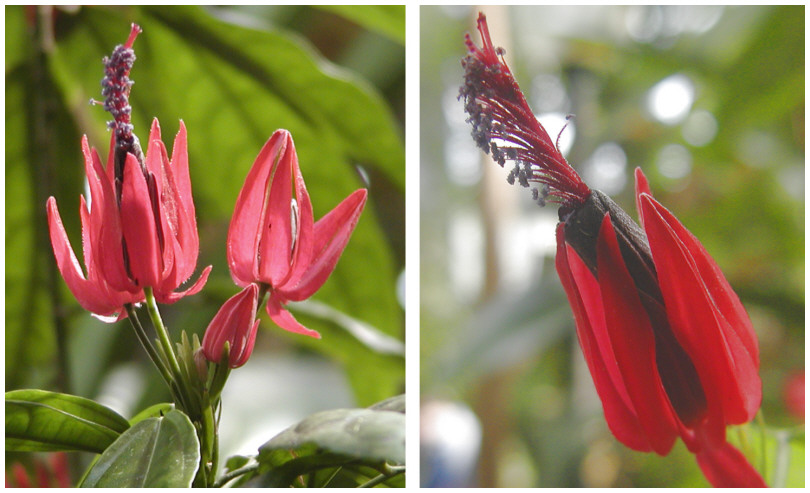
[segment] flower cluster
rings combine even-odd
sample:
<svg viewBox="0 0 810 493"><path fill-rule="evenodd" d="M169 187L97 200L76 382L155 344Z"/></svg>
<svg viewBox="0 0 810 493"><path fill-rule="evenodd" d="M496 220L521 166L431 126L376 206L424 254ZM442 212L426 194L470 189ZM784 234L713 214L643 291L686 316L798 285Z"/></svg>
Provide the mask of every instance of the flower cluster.
<svg viewBox="0 0 810 493"><path fill-rule="evenodd" d="M144 301L144 288L151 288L159 302L173 303L185 296L197 293L204 285L211 268L207 267L193 285L181 292L174 291L191 276L196 266L199 244L188 166L187 139L185 127L181 121L170 160L162 140L157 119L153 121L145 159L142 154L129 124L128 98L130 83L127 77L134 57L131 46L141 29L135 24L126 45L117 47L112 57L105 59L106 75L102 85L109 89L107 105L117 108L110 126L114 128L107 165L103 166L97 152L89 147L86 136L81 139L91 203L80 197L80 215L82 224L83 256L87 274L83 273L64 229L54 196L47 200L47 210L51 241L59 269L69 288L82 306L103 320L112 321L126 317L123 306Z"/></svg>
<svg viewBox="0 0 810 493"><path fill-rule="evenodd" d="M47 208L51 242L60 272L81 306L107 322L127 317L126 306L143 302L149 289L158 303L172 303L202 290L212 266L206 267L196 282L183 291L176 291L192 274L196 267L199 243L189 170L186 126L181 122L170 160L156 118L153 122L144 156L130 122L129 92L133 82L128 78L135 58L132 46L141 29L134 23L128 40L104 58L105 76L101 83L105 109L115 118L108 125L113 131L106 167L85 137L81 140L91 199L79 198L85 274L70 244L54 198L48 198ZM267 295L266 312L282 329L318 338L320 334L303 326L284 307L288 302L308 299L322 286L334 269L358 221L368 195L365 189L356 190L319 221L314 222L312 206L299 166L291 134L285 130L276 131L262 149L248 175L237 200L227 239L227 258L233 281L244 289L225 303L206 329L201 351L208 360L219 363L226 342L229 348L229 367L242 366L251 354L258 325L256 314L261 299Z"/></svg>
<svg viewBox="0 0 810 493"><path fill-rule="evenodd" d="M233 281L244 289L225 304L206 332L203 342L203 352L210 361L218 361L225 341L230 343L230 366L237 367L244 363L255 338L256 325L253 321L259 294L268 293L266 310L271 319L284 330L320 338L318 332L304 327L283 306L291 301L301 301L310 297L322 286L334 269L356 225L365 204L368 192L364 189L356 190L322 218L314 223L312 205L300 169L292 137L287 130L278 130L270 138L260 152L247 176L236 203L228 234L227 247L228 263Z"/></svg>
<svg viewBox="0 0 810 493"><path fill-rule="evenodd" d="M468 56L463 60L466 80L460 91L477 144L503 166L506 160L516 163L512 174L526 187L533 181L549 188L544 192L559 204L556 268L574 314L578 338L603 407L609 428L620 442L635 450L668 454L678 436L695 456L705 476L714 486L765 486L761 476L726 439L726 426L751 421L758 409L762 398L757 340L750 319L720 269L697 239L665 208L654 199L641 169L636 170L636 201L641 224L637 224L617 205L599 190L590 190L570 167L533 114L502 57L504 52L493 47L483 13L477 21L484 47L478 48L467 35Z"/></svg>

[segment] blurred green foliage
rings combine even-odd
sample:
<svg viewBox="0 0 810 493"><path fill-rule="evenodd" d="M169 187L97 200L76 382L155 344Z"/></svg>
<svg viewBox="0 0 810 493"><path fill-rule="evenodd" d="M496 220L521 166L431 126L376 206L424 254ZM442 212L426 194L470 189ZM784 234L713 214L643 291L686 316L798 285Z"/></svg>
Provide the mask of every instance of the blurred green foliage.
<svg viewBox="0 0 810 493"><path fill-rule="evenodd" d="M655 197L672 211L701 241L716 260L749 311L759 337L764 397L762 409L768 425L795 430L799 422L786 412L782 391L787 374L804 371L804 136L805 120L804 7L712 7L706 11L684 6L586 7L485 7L494 44L507 47L505 59L538 114L551 109L535 107L544 98L536 75L550 75L561 82L568 105L554 110L575 114L576 138L567 160L581 171L601 144L612 141L622 149L628 162L623 171L624 189L613 196L633 216L632 169L639 165L650 180ZM680 442L668 458L628 451L609 434L578 350L572 317L553 267L553 249L520 268L543 273L525 288L491 287L504 275L498 262L483 262L503 255L504 241L486 243L480 255L484 277L473 301L461 299L447 272L456 255L448 236L459 213L469 214L482 226L503 216L508 203L487 207L487 191L507 184L461 183L451 177L448 153L458 153L457 130L464 108L454 98L462 81L465 31L481 44L474 22L478 11L468 7L423 7L421 13L421 385L423 401L454 399L466 402L482 421L484 436L478 471L479 486L706 486L694 460ZM674 73L688 76L695 92L690 111L712 115L717 131L705 143L690 144L685 123L665 124L652 117L645 106L651 88ZM661 156L670 143L686 150L689 173L676 177L668 176ZM500 194L520 194L518 216L529 219L544 214L556 221L554 206L538 211L525 190L513 187ZM485 155L481 166L498 167ZM630 36L633 27L647 37ZM466 128L466 145L475 147ZM792 434L801 444L804 435Z"/></svg>
<svg viewBox="0 0 810 493"><path fill-rule="evenodd" d="M74 248L80 257L79 195L83 193L82 133L106 157L110 138L105 125L110 116L87 100L100 99L101 59L126 40L132 21L144 28L134 44L137 59L130 76L135 82L131 95L135 132L144 140L152 118L160 118L165 145L170 148L181 118L188 129L190 169L201 241L199 267L215 266L204 292L161 310L177 341L180 328L200 336L220 305L238 290L230 278L225 257L225 240L234 202L257 153L275 129L286 128L292 133L317 220L355 189L368 187L369 203L333 275L313 298L399 341L404 340L404 312L396 297L396 281L404 265L404 7L359 7L349 16L340 10L309 7L6 7L6 390L37 387L94 397L110 367L134 359L152 371L126 322L109 325L97 321L78 306L58 273L49 242L44 201L54 195ZM323 340L313 341L283 331L270 322L263 313L256 351L319 353L344 369L358 405L368 405L404 391L404 354L382 354L361 343L329 317L299 316L301 322L323 334ZM155 378L145 387L142 405L165 401L166 392Z"/></svg>

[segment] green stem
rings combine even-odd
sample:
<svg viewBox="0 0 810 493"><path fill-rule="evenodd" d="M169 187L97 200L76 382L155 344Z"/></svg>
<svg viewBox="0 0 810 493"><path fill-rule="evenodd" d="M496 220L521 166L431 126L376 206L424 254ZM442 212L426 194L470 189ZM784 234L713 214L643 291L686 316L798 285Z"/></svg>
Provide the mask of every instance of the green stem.
<svg viewBox="0 0 810 493"><path fill-rule="evenodd" d="M766 424L763 412L761 408L757 413L755 418L759 427L760 439L760 451L761 455L760 464L760 473L765 479L767 471L767 448L766 439L767 441L766 432Z"/></svg>
<svg viewBox="0 0 810 493"><path fill-rule="evenodd" d="M259 463L252 459L251 458L251 462L242 467L229 472L220 477L213 485L215 487L222 487L229 482L234 479L245 474L256 471L259 467Z"/></svg>
<svg viewBox="0 0 810 493"><path fill-rule="evenodd" d="M137 316L137 312L132 304L126 304L125 308L127 312L129 320L140 342L155 365L163 378L166 382L170 389L174 390L173 379L171 373L158 353L150 341L146 333Z"/></svg>
<svg viewBox="0 0 810 493"><path fill-rule="evenodd" d="M406 470L405 466L386 466L387 471L385 473L381 474L358 486L358 488L366 488L375 486L399 474L404 474Z"/></svg>
<svg viewBox="0 0 810 493"><path fill-rule="evenodd" d="M186 412L190 411L189 406L191 401L188 395L188 391L173 347L166 328L162 321L153 292L152 287L144 287L147 308L161 346L169 365L169 370L173 376L181 406Z"/></svg>

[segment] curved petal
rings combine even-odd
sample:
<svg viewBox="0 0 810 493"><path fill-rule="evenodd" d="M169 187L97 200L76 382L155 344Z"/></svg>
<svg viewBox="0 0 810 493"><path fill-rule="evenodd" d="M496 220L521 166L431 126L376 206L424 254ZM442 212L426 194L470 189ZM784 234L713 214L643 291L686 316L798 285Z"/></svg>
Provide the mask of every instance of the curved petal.
<svg viewBox="0 0 810 493"><path fill-rule="evenodd" d="M761 382L758 375L758 361L723 314L716 299L717 293L706 285L711 284L715 290L722 285L727 291L722 296L735 296L725 280L719 281L706 279L698 264L716 266L694 237L662 206L647 194L640 194L641 210L668 315L673 332L692 360L698 372L704 389L712 389L707 394L709 413L708 421L710 442L719 446L725 439L725 424L746 422L752 418L761 401ZM712 269L711 275L721 275L718 270ZM699 261L694 255L702 257Z"/></svg>
<svg viewBox="0 0 810 493"><path fill-rule="evenodd" d="M286 299L298 301L308 298L322 286L334 269L356 225L363 210L367 196L367 189L359 189L352 193L337 206L314 225L312 252L313 257L308 266L302 266L299 279L292 279L286 284L279 287ZM300 264L296 264L297 271Z"/></svg>
<svg viewBox="0 0 810 493"><path fill-rule="evenodd" d="M625 265L609 214L604 215L597 242L597 265L598 279L605 316L605 324L611 341L613 354L622 375L622 379L641 425L654 451L665 456L671 449L678 435L676 422L659 373L656 361L656 341L648 315L640 300L635 283Z"/></svg>
<svg viewBox="0 0 810 493"><path fill-rule="evenodd" d="M639 223L643 228L643 218L641 212L640 196L643 192L651 196L652 196L648 182L641 169L637 167L634 172L635 178L635 190L636 206L639 217Z"/></svg>
<svg viewBox="0 0 810 493"><path fill-rule="evenodd" d="M71 246L59 214L55 198L51 196L47 202L47 210L50 238L58 268L68 287L82 307L93 313L104 316L114 315L120 312L123 304L114 299L110 299L103 285L85 278L84 274Z"/></svg>
<svg viewBox="0 0 810 493"><path fill-rule="evenodd" d="M85 169L91 196L89 227L89 243L95 246L95 252L98 260L92 263L98 266L99 274L114 290L138 293L141 289L132 282L128 275L124 262L123 243L119 212L113 187L113 183L103 168L97 153L90 149L85 135L82 141L82 147L85 159Z"/></svg>
<svg viewBox="0 0 810 493"><path fill-rule="evenodd" d="M281 328L288 331L301 334L320 339L321 337L318 332L305 327L296 320L291 313L284 308L276 297L271 293L267 300L266 310L271 319Z"/></svg>
<svg viewBox="0 0 810 493"><path fill-rule="evenodd" d="M287 131L280 130L275 132L262 148L247 176L236 202L228 233L227 244L227 254L229 269L234 282L241 287L254 281L269 282L269 279L256 279L253 272L257 270L257 254L263 230L266 225L266 215L265 204L274 166L282 149L286 145Z"/></svg>
<svg viewBox="0 0 810 493"><path fill-rule="evenodd" d="M289 277L292 266L294 243L292 194L294 170L298 170L298 161L292 138L289 132L283 131L284 141L279 148L279 153L274 159L273 168L270 174L265 204L266 214L257 251L259 259L254 272L255 279L277 286Z"/></svg>
<svg viewBox="0 0 810 493"><path fill-rule="evenodd" d="M640 451L651 451L652 448L643 430L622 382L610 345L610 341L605 328L604 315L599 287L594 277L573 249L565 244L564 233L564 223L557 226L557 252L555 262L556 268L574 315L579 343L601 401L607 423L611 431L620 442L632 449ZM597 332L602 334L601 341L596 337Z"/></svg>
<svg viewBox="0 0 810 493"><path fill-rule="evenodd" d="M164 238L163 253L164 267L163 280L175 288L189 278L195 271L199 249L199 242L195 214L188 173L188 161L185 128L182 124L175 143L174 154L170 163L166 149L160 139L160 129L155 118L146 159L147 167L157 178L162 233Z"/></svg>
<svg viewBox="0 0 810 493"><path fill-rule="evenodd" d="M696 454L697 461L704 475L714 487L733 488L743 488L768 487L761 475L751 465L742 453L730 444L724 443L719 447L707 447Z"/></svg>
<svg viewBox="0 0 810 493"><path fill-rule="evenodd" d="M158 302L164 304L172 304L184 297L196 294L205 286L213 266L208 265L202 272L197 280L187 289L183 291L174 291L178 286L159 290L155 290L155 297Z"/></svg>
<svg viewBox="0 0 810 493"><path fill-rule="evenodd" d="M162 257L152 203L145 178L137 160L132 154L128 154L126 158L120 208L121 225L128 255L129 269L135 283L140 286L159 286L162 272Z"/></svg>

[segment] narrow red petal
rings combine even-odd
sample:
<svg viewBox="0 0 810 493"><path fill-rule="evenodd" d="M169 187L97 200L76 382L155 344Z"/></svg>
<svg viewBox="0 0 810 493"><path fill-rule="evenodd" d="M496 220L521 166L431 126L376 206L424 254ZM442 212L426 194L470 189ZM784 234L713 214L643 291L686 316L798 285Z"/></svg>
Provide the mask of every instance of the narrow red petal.
<svg viewBox="0 0 810 493"><path fill-rule="evenodd" d="M367 196L367 189L359 189L352 193L337 206L314 225L312 252L313 257L309 265L305 265L300 277L280 287L286 299L298 301L308 298L320 288L332 273L356 225L363 210Z"/></svg>
<svg viewBox="0 0 810 493"><path fill-rule="evenodd" d="M622 443L632 449L640 451L652 451L651 446L640 424L621 380L606 331L599 287L596 280L573 249L566 246L564 238L564 223L557 226L557 253L555 262L556 268L574 315L579 343L601 401L608 426L616 438ZM597 339L596 332L602 333L602 343Z"/></svg>
<svg viewBox="0 0 810 493"><path fill-rule="evenodd" d="M196 294L202 290L207 281L213 266L207 266L202 272L199 277L188 289L181 291L175 291L178 286L170 287L166 287L163 289L154 291L156 299L159 303L168 304L175 303L184 297Z"/></svg>
<svg viewBox="0 0 810 493"><path fill-rule="evenodd" d="M161 136L161 130L159 124L158 119L154 118L150 129L150 133L147 146L145 164L146 168L156 176L160 176L162 171L162 162L157 158L160 153L159 148L163 146Z"/></svg>
<svg viewBox="0 0 810 493"><path fill-rule="evenodd" d="M605 214L597 241L597 271L604 309L606 325L610 338L614 355L637 416L654 451L665 456L671 449L678 434L674 416L659 374L656 362L656 342L648 315L641 302L634 282L624 263L609 214Z"/></svg>
<svg viewBox="0 0 810 493"><path fill-rule="evenodd" d="M162 271L162 253L160 248L152 205L145 178L137 160L132 154L128 154L126 159L120 209L122 231L128 254L130 272L136 283L140 286L159 287Z"/></svg>
<svg viewBox="0 0 810 493"><path fill-rule="evenodd" d="M747 488L768 487L759 472L754 469L742 453L730 444L725 443L719 447L707 448L696 454L697 461L704 475L714 487L733 488Z"/></svg>
<svg viewBox="0 0 810 493"><path fill-rule="evenodd" d="M652 196L648 182L641 169L638 166L635 170L635 187L636 209L639 215L639 224L643 227L644 225L641 210L640 197L643 192L651 196Z"/></svg>
<svg viewBox="0 0 810 493"><path fill-rule="evenodd" d="M287 131L279 130L274 133L262 148L247 176L236 202L233 215L230 223L227 241L227 253L228 263L232 278L237 285L244 286L254 281L270 282L270 279L255 279L254 274L257 269L257 254L263 229L266 225L266 213L265 206L269 185L277 158L286 141Z"/></svg>
<svg viewBox="0 0 810 493"><path fill-rule="evenodd" d="M276 298L271 294L267 300L266 310L271 319L281 328L288 331L305 335L319 339L321 338L320 334L316 331L306 328L296 320L290 312L286 310Z"/></svg>
<svg viewBox="0 0 810 493"><path fill-rule="evenodd" d="M708 257L702 247L690 249L678 235L686 230L670 213L647 194L641 194L640 199L642 213L668 316L673 332L692 360L697 370L708 398L710 435L715 445L722 443L725 435L724 424L744 422L752 418L761 400L761 384L757 371L757 362L719 308L692 252ZM700 263L714 262L705 257ZM690 235L693 244L698 241Z"/></svg>
<svg viewBox="0 0 810 493"><path fill-rule="evenodd" d="M119 213L112 182L103 168L100 159L95 151L90 149L85 135L82 141L82 147L85 159L85 170L90 190L91 201L89 215L89 244L94 246L97 258L93 260L93 264L98 266L99 276L103 278L114 290L138 293L141 289L134 284L128 276L124 262L122 236Z"/></svg>
<svg viewBox="0 0 810 493"><path fill-rule="evenodd" d="M289 277L291 271L294 242L293 233L293 218L292 207L294 170L298 170L298 161L292 137L289 133L285 131L283 144L279 149L269 180L266 201L266 216L259 246L257 251L260 259L256 276L257 280L269 280L270 285L277 286Z"/></svg>
<svg viewBox="0 0 810 493"><path fill-rule="evenodd" d="M86 278L71 246L59 214L55 199L51 196L47 202L47 210L50 238L58 268L68 287L82 307L93 313L105 316L113 315L121 310L123 303L118 303L116 299L110 299L103 285L98 282L91 281Z"/></svg>

